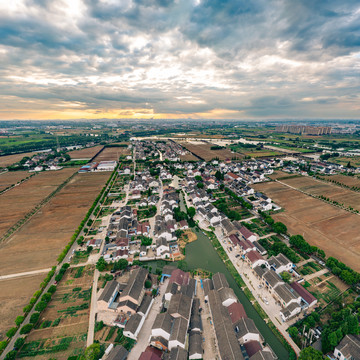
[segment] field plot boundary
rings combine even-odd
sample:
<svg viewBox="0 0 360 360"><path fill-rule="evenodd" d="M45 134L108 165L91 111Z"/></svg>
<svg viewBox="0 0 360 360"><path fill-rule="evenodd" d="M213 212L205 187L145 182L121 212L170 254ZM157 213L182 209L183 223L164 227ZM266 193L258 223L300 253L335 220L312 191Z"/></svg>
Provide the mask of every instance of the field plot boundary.
<svg viewBox="0 0 360 360"><path fill-rule="evenodd" d="M0 243L4 242L5 240L9 238L20 229L45 205L62 189L63 189L66 184L70 182L70 181L77 173L77 171L76 171L62 183L51 193L26 214L25 214L23 218L17 221L12 227L8 229L5 233L0 239Z"/></svg>

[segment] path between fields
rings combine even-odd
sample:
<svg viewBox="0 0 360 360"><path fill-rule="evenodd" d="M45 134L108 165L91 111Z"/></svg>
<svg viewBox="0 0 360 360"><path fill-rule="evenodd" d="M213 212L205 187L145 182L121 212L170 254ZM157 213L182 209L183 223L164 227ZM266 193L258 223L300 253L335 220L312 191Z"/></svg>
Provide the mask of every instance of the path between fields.
<svg viewBox="0 0 360 360"><path fill-rule="evenodd" d="M311 274L304 276L304 279L307 280L314 279L312 278L318 277L322 275L323 275L328 272L328 269L323 269L319 271L312 274Z"/></svg>
<svg viewBox="0 0 360 360"><path fill-rule="evenodd" d="M47 269L42 269L25 272L19 273L10 274L6 275L0 276L0 281L5 280L23 277L35 275L43 273L47 273L51 271L53 269L51 268L45 268ZM71 268L84 266L94 264L97 262L95 261L91 262L88 262L84 263L74 264L70 266Z"/></svg>

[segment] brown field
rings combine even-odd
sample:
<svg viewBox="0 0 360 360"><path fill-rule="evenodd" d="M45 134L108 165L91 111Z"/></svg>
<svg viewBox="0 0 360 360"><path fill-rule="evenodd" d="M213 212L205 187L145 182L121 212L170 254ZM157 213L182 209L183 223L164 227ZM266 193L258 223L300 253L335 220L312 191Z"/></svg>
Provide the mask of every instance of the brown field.
<svg viewBox="0 0 360 360"><path fill-rule="evenodd" d="M317 246L325 251L327 256L332 256L338 259L357 271L360 271L360 220L359 216L340 209L299 192L279 183L273 182L253 185L255 189L263 192L286 210L273 216L274 220L283 222L288 228L291 235L300 234L312 245Z"/></svg>
<svg viewBox="0 0 360 360"><path fill-rule="evenodd" d="M47 309L42 313L41 318L35 329L31 331L26 340L25 346L21 351L23 352L26 348L26 344L30 343L34 344L34 349L46 349L50 350L53 345L61 343L65 337L70 341L69 347L65 350L59 352L37 355L36 359L46 360L55 356L57 360L65 360L70 356L77 355L85 349L87 335L89 316L89 308L83 309L79 309L72 313L69 312L69 307L76 307L86 303L90 304L90 289L93 279L93 267L85 267L80 277L75 277L80 268L73 268L67 271L64 277L59 284ZM51 326L44 328L40 328L40 324L45 321L51 322ZM35 358L25 356L24 359L28 359ZM32 342L40 342L36 348L35 345L37 344ZM53 325L56 319L58 324Z"/></svg>
<svg viewBox="0 0 360 360"><path fill-rule="evenodd" d="M350 157L339 157L331 158L330 161L341 165L346 166L350 161L351 166L359 167L360 165L360 156L352 156Z"/></svg>
<svg viewBox="0 0 360 360"><path fill-rule="evenodd" d="M27 153L16 154L12 155L0 156L0 167L5 167L13 164L23 159L24 157L29 156L29 157L37 153L38 152L29 152Z"/></svg>
<svg viewBox="0 0 360 360"><path fill-rule="evenodd" d="M343 184L351 187L355 186L360 187L360 178L357 176L336 175L330 175L332 176L324 176L325 179L330 180L334 180L339 182Z"/></svg>
<svg viewBox="0 0 360 360"><path fill-rule="evenodd" d="M90 159L94 156L95 156L98 151L103 147L102 145L98 145L90 148L86 148L78 150L69 151L68 154L70 155L71 159Z"/></svg>
<svg viewBox="0 0 360 360"><path fill-rule="evenodd" d="M322 195L343 204L348 207L350 206L357 210L360 210L360 193L344 188L334 185L330 183L314 179L310 177L306 177L300 176L301 177L279 180L284 183L296 188L307 193L318 196Z"/></svg>
<svg viewBox="0 0 360 360"><path fill-rule="evenodd" d="M46 268L55 265L58 256L66 244L67 244L101 189L111 174L104 172L90 173L78 174L52 199L17 232L3 244L0 245L0 273L2 275Z"/></svg>
<svg viewBox="0 0 360 360"><path fill-rule="evenodd" d="M223 160L235 158L235 157L239 159L243 158L243 155L237 153L233 153L228 149L215 150L211 150L211 147L215 145L214 144L206 143L202 143L194 144L187 142L182 142L181 145L198 156L206 161L209 161L213 159L218 158L219 160Z"/></svg>
<svg viewBox="0 0 360 360"><path fill-rule="evenodd" d="M17 183L27 177L31 175L32 174L26 171L16 171L14 172L7 172L0 174L0 191L1 191L10 186Z"/></svg>
<svg viewBox="0 0 360 360"><path fill-rule="evenodd" d="M106 148L93 160L97 162L103 161L107 161L118 160L120 156L129 155L131 155L131 149L120 147L108 147L110 148Z"/></svg>
<svg viewBox="0 0 360 360"><path fill-rule="evenodd" d="M46 275L47 274L39 274L41 275L30 276L22 278L4 280L0 281L0 301L1 305L0 310L0 341L4 339L6 331L15 325L14 321L17 316L22 314L23 307L27 305L32 296L39 288L40 283L42 282Z"/></svg>
<svg viewBox="0 0 360 360"><path fill-rule="evenodd" d="M187 155L181 155L180 158L181 161L198 161L199 159L192 154L190 153L185 154Z"/></svg>
<svg viewBox="0 0 360 360"><path fill-rule="evenodd" d="M34 176L20 185L14 188L10 191L6 192L1 195L0 220L0 236L4 234L5 232L38 204L68 178L78 169L67 168L56 171L52 171L42 172Z"/></svg>

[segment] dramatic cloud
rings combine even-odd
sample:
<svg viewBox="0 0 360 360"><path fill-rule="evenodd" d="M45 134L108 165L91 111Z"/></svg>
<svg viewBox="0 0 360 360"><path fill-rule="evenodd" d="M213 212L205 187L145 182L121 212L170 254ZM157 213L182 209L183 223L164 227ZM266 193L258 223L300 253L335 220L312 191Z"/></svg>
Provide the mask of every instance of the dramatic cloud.
<svg viewBox="0 0 360 360"><path fill-rule="evenodd" d="M189 117L200 118L359 118L360 68L360 6L358 1L348 0L339 1L283 0L210 0L13 0L0 2L0 119L45 119L146 117L163 118Z"/></svg>

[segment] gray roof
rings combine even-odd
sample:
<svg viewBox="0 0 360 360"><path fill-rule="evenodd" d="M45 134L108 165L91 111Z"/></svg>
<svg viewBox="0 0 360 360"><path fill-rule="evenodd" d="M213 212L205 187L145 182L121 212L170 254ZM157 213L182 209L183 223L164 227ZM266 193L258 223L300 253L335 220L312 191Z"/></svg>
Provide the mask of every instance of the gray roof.
<svg viewBox="0 0 360 360"><path fill-rule="evenodd" d="M120 345L116 345L111 351L107 358L107 360L123 360L127 359L128 353L128 352L124 347Z"/></svg>
<svg viewBox="0 0 360 360"><path fill-rule="evenodd" d="M253 268L253 270L261 279L263 275L266 271L266 269L264 269L260 266L257 266Z"/></svg>
<svg viewBox="0 0 360 360"><path fill-rule="evenodd" d="M350 335L346 335L336 347L343 355L345 358L350 359L359 360L360 358L360 338L357 336Z"/></svg>
<svg viewBox="0 0 360 360"><path fill-rule="evenodd" d="M229 299L234 299L236 302L238 299L234 292L232 288L222 288L219 292L222 303L223 302Z"/></svg>
<svg viewBox="0 0 360 360"><path fill-rule="evenodd" d="M139 326L142 319L142 315L136 313L130 317L125 326L124 331L128 331L133 334L135 333Z"/></svg>
<svg viewBox="0 0 360 360"><path fill-rule="evenodd" d="M173 316L176 314L178 314L182 317L187 320L189 320L191 309L192 303L192 299L186 295L179 293L177 293L171 297L170 303L168 309L168 313Z"/></svg>
<svg viewBox="0 0 360 360"><path fill-rule="evenodd" d="M115 291L119 288L119 283L115 280L114 280L107 282L107 283L103 291L98 300L99 301L104 301L107 303L110 301Z"/></svg>
<svg viewBox="0 0 360 360"><path fill-rule="evenodd" d="M277 286L274 290L281 299L286 303L291 302L289 301L297 299L301 296L297 294L294 289L291 288L290 285L285 283L286 284L281 284Z"/></svg>
<svg viewBox="0 0 360 360"><path fill-rule="evenodd" d="M196 354L201 354L203 353L202 344L202 337L199 333L195 332L191 332L189 338L189 354L190 356Z"/></svg>
<svg viewBox="0 0 360 360"><path fill-rule="evenodd" d="M187 360L188 358L188 354L186 350L180 347L176 347L171 350L164 359L169 360Z"/></svg>
<svg viewBox="0 0 360 360"><path fill-rule="evenodd" d="M171 293L173 295L177 293L178 291L178 286L177 284L173 282L169 282L168 284L165 292L166 294Z"/></svg>
<svg viewBox="0 0 360 360"><path fill-rule="evenodd" d="M211 279L204 279L203 282L203 287L205 295L208 296L209 292L214 289L213 283Z"/></svg>
<svg viewBox="0 0 360 360"><path fill-rule="evenodd" d="M198 298L194 298L193 302L191 315L190 320L190 326L189 326L191 331L199 329L200 331L202 330L202 326L201 317L199 310L200 305L200 301Z"/></svg>
<svg viewBox="0 0 360 360"><path fill-rule="evenodd" d="M257 353L250 357L250 360L274 360L275 358L272 354L272 353L268 351L261 350L257 352Z"/></svg>
<svg viewBox="0 0 360 360"><path fill-rule="evenodd" d="M144 287L144 284L146 279L148 275L148 270L145 269L140 267L132 271L127 285L121 294L121 297L128 296L130 296L136 300L139 300L141 294Z"/></svg>
<svg viewBox="0 0 360 360"><path fill-rule="evenodd" d="M215 290L211 290L209 293L209 302L215 330L220 356L222 359L233 360L240 360L244 359L238 342L235 335L230 316L226 308L222 305L219 293Z"/></svg>
<svg viewBox="0 0 360 360"><path fill-rule="evenodd" d="M253 334L259 334L260 336L260 333L252 319L247 317L245 318L241 318L238 322L234 324L234 328L237 335L239 339L246 335L250 333Z"/></svg>
<svg viewBox="0 0 360 360"><path fill-rule="evenodd" d="M150 306L152 299L152 297L147 295L145 295L140 306L138 310L138 313L146 314L147 311Z"/></svg>
<svg viewBox="0 0 360 360"><path fill-rule="evenodd" d="M120 301L120 304L119 302L118 307L121 307L126 306L135 311L138 307L138 305L134 303L130 300L126 300L124 301ZM120 298L121 300L121 297Z"/></svg>
<svg viewBox="0 0 360 360"><path fill-rule="evenodd" d="M272 270L267 270L263 275L263 279L270 284L272 288L274 288L279 285L284 283L284 281Z"/></svg>
<svg viewBox="0 0 360 360"><path fill-rule="evenodd" d="M169 313L168 312L164 313L161 313L156 316L152 329L163 329L166 333L170 334L171 332L172 323L172 319Z"/></svg>
<svg viewBox="0 0 360 360"><path fill-rule="evenodd" d="M181 317L174 319L170 337L170 341L172 340L176 340L183 344L185 344L187 331L188 327L187 325L187 321Z"/></svg>
<svg viewBox="0 0 360 360"><path fill-rule="evenodd" d="M214 287L214 289L218 291L219 290L225 287L229 287L229 285L224 274L222 273L217 273L213 275L212 280Z"/></svg>

